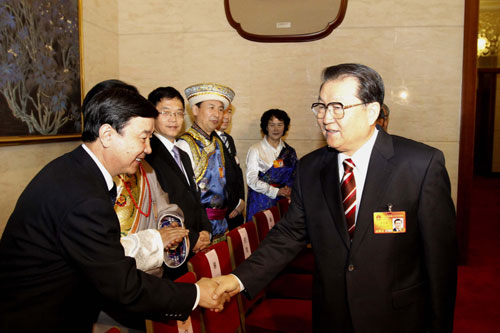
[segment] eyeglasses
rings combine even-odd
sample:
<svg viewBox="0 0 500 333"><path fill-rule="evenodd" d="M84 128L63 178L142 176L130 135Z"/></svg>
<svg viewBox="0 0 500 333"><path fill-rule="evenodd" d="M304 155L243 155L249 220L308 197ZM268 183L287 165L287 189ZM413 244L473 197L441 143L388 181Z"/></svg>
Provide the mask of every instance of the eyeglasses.
<svg viewBox="0 0 500 333"><path fill-rule="evenodd" d="M180 111L175 112L167 111L159 111L159 114L164 115L168 118L171 118L169 117L174 116L176 118L183 118L185 113Z"/></svg>
<svg viewBox="0 0 500 333"><path fill-rule="evenodd" d="M344 110L357 106L363 105L368 103L362 103L344 106L341 102L331 102L326 105L323 103L313 103L311 107L312 112L316 115L317 119L322 119L326 116L326 112L330 112L334 119L342 119L344 116Z"/></svg>

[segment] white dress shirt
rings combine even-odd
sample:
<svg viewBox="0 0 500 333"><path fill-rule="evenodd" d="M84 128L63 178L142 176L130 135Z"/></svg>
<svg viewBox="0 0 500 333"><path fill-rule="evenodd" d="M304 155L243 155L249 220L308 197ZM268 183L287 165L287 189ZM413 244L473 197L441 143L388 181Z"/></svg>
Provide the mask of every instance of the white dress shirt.
<svg viewBox="0 0 500 333"><path fill-rule="evenodd" d="M168 151L174 159L175 160L174 154L173 151L174 145L177 146L177 144L176 143L172 143L171 141L160 134L156 133L153 133L167 149ZM189 185L189 179L187 174L183 166L182 165L181 170L185 176L186 179ZM177 147L177 148L181 149L178 147Z"/></svg>
<svg viewBox="0 0 500 333"><path fill-rule="evenodd" d="M368 170L370 157L379 131L376 128L374 132L368 141L362 146L351 156L349 156L343 153L338 153L338 164L339 178L341 181L344 173L343 161L348 158L351 158L355 165L353 171L356 184L356 212L355 221L357 221L358 214L366 176Z"/></svg>

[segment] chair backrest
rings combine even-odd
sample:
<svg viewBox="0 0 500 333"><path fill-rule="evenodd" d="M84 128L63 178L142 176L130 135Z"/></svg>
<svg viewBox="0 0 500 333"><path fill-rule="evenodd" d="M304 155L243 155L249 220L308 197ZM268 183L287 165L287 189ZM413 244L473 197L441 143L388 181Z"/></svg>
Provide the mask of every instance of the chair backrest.
<svg viewBox="0 0 500 333"><path fill-rule="evenodd" d="M254 214L253 219L257 227L258 234L260 243L266 237L269 231L279 220L279 210L277 206L274 206L266 210Z"/></svg>
<svg viewBox="0 0 500 333"><path fill-rule="evenodd" d="M282 219L285 215L290 205L290 201L288 198L284 197L277 201L277 205L279 210L280 215L280 219Z"/></svg>
<svg viewBox="0 0 500 333"><path fill-rule="evenodd" d="M257 248L259 244L259 240L256 226L254 222L248 222L230 231L227 235L227 240L231 257L231 261L233 269L234 269L238 266L252 254Z"/></svg>
<svg viewBox="0 0 500 333"><path fill-rule="evenodd" d="M256 227L254 222L247 222L239 227L230 231L227 235L227 240L231 257L232 265L233 263L233 270L249 257L257 248L259 244L259 241ZM242 313L245 314L252 306L256 302L265 296L264 290L263 290L251 300L246 297L240 297Z"/></svg>
<svg viewBox="0 0 500 333"><path fill-rule="evenodd" d="M189 260L188 265L189 271L194 272L199 279L205 277L209 278L217 276L224 275L231 273L232 269L228 245L226 241L221 241L196 254ZM240 312L239 314L237 297L232 297L230 301L224 304L224 310L220 312L202 310L202 316L206 332L233 332L241 330Z"/></svg>
<svg viewBox="0 0 500 333"><path fill-rule="evenodd" d="M201 323L201 314L198 306L191 314L186 321L179 321L171 320L165 323L150 320L146 320L146 333L174 333L185 332L200 333L202 332ZM188 272L175 280L175 282L188 283L196 283L196 275L192 272Z"/></svg>

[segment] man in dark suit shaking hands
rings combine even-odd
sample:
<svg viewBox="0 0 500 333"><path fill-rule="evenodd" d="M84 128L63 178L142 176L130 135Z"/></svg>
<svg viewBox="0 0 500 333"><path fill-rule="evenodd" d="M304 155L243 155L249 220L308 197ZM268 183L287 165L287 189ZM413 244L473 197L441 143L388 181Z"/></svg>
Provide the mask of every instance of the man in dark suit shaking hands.
<svg viewBox="0 0 500 333"><path fill-rule="evenodd" d="M167 319L185 319L196 305L221 308L211 297L216 284L208 280L201 280L196 284L180 284L154 277L136 269L135 259L125 256L120 240L120 225L113 208L113 176L124 173L135 174L141 159L151 152L149 141L157 111L148 101L137 93L126 89L116 88L102 91L93 96L83 109L84 129L82 136L83 145L51 162L40 171L22 193L7 224L0 243L0 332L90 332L102 303L110 304L118 309L139 313L146 316L157 315Z"/></svg>
<svg viewBox="0 0 500 333"><path fill-rule="evenodd" d="M456 285L456 255L455 210L450 194L450 184L442 152L419 142L388 134L375 125L384 97L384 85L379 74L367 66L356 64L342 64L324 69L318 102L311 105L328 145L301 158L293 188L291 205L286 216L270 232L253 255L230 275L218 278L220 284L216 294L226 290L235 293L243 289L250 296L255 296L310 240L315 256L315 270L313 294L313 327L315 332L452 332ZM394 233L392 224L393 218L401 218L405 226L404 232Z"/></svg>

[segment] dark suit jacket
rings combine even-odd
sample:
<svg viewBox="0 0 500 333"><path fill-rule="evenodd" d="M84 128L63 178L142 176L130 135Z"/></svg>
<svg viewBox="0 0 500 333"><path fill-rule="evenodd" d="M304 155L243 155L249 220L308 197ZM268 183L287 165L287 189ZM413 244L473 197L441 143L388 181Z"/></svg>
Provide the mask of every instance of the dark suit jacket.
<svg viewBox="0 0 500 333"><path fill-rule="evenodd" d="M433 332L452 332L456 288L456 254L455 211L450 195L450 185L442 153L432 147L380 131L371 155L358 216L356 230L351 244L348 234L342 206L336 150L324 147L305 156L300 160L292 193L292 202L287 214L270 232L257 251L235 271L250 296L256 295L302 248L310 240L315 256L315 272L313 292L313 329L318 332L423 332L427 329ZM392 211L406 211L406 233L373 234L373 213L387 211L389 204L393 204Z"/></svg>
<svg viewBox="0 0 500 333"><path fill-rule="evenodd" d="M228 222L229 228L231 230L240 225L243 224L244 220L242 213L231 220L228 215L237 207L240 199L244 201L245 199L245 188L242 170L239 164L237 163L235 158L237 153L234 141L231 135L225 133L231 150L230 152L224 144L224 149L223 147L225 157L226 179L227 205L228 209L226 214L226 218Z"/></svg>
<svg viewBox="0 0 500 333"><path fill-rule="evenodd" d="M205 230L211 233L212 227L200 200L200 194L195 181L192 165L188 154L179 149L181 160L189 179L189 185L184 174L177 164L175 160L168 150L154 134L150 141L152 153L146 156L146 160L154 168L159 182L163 190L168 193L170 202L176 204L180 207L184 214L185 227L190 230L189 237L191 247L194 247L199 237L199 232Z"/></svg>
<svg viewBox="0 0 500 333"><path fill-rule="evenodd" d="M156 278L136 269L134 258L126 257L120 242L120 225L112 205L104 177L87 152L80 146L73 151L58 158L43 168L22 193L3 233L0 246L0 332L90 332L102 302L109 303L125 311L141 313L161 313L170 318L187 318L196 299L195 285L179 284Z"/></svg>

